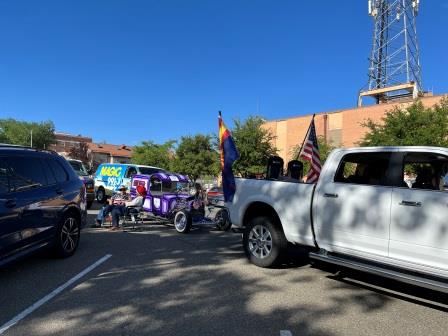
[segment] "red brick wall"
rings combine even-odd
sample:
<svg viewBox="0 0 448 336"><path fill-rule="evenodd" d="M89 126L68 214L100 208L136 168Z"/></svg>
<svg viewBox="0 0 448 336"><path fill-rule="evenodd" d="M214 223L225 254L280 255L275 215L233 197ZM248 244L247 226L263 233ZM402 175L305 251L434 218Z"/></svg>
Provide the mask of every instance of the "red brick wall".
<svg viewBox="0 0 448 336"><path fill-rule="evenodd" d="M407 106L413 102L406 103L392 103L367 106L363 107L316 114L315 118L316 130L318 136L327 136L327 141L330 141L331 129L329 119L332 117L338 121L342 118L342 123L340 142L334 145L342 147L349 147L356 146L368 130L360 125L368 119L371 119L376 122L380 121L387 111L391 110L396 106ZM279 120L268 121L262 126L269 130L276 138L273 143L279 151L279 154L286 162L291 159L291 154L294 146L301 145L313 115L307 115L303 116L295 117ZM432 96L420 98L425 107L430 107L440 102L443 96ZM335 124L341 124L337 121ZM324 121L327 117L327 122Z"/></svg>

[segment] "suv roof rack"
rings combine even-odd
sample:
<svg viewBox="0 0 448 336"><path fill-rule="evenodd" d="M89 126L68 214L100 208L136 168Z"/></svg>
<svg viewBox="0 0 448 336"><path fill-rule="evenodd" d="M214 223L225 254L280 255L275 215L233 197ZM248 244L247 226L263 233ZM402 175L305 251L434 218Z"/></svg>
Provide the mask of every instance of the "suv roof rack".
<svg viewBox="0 0 448 336"><path fill-rule="evenodd" d="M13 148L30 150L40 152L46 152L59 155L58 153L52 150L48 149L43 149L33 148L28 146L18 145L12 144L0 143L0 147Z"/></svg>

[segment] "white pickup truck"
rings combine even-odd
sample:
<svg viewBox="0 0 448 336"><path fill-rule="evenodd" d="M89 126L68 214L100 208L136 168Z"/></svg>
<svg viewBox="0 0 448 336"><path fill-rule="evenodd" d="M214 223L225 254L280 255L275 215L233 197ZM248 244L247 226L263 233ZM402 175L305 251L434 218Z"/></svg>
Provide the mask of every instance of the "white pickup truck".
<svg viewBox="0 0 448 336"><path fill-rule="evenodd" d="M243 244L247 256L252 263L262 267L269 267L279 262L289 242L310 247L310 257L433 289L448 292L448 186L444 183L448 174L448 148L428 147L367 147L334 150L326 161L317 184L310 184L281 180L236 179L236 191L233 201L227 204L233 226L244 227Z"/></svg>

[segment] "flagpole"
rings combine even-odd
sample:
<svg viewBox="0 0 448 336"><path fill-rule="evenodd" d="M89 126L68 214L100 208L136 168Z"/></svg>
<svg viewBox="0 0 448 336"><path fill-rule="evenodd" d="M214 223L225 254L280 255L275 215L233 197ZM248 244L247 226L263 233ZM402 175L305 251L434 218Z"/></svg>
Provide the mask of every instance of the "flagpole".
<svg viewBox="0 0 448 336"><path fill-rule="evenodd" d="M312 122L314 120L315 116L315 114L313 114L312 119L309 125L308 129L306 133L303 141L299 151L298 152L296 159L296 160L299 159L301 153L305 142L308 136L308 132L309 133Z"/></svg>

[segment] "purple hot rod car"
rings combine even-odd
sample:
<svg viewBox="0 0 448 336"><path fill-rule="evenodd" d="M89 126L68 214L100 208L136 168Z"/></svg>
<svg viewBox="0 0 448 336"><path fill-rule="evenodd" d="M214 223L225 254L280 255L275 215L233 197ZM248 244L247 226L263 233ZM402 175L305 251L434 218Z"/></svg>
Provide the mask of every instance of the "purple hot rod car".
<svg viewBox="0 0 448 336"><path fill-rule="evenodd" d="M136 189L139 184L146 188L147 194L143 206L143 210L158 218L174 223L176 230L181 233L188 233L193 224L204 224L215 225L218 229L227 230L231 227L228 214L227 209L223 208L218 211L213 219L206 217L205 212L206 201L204 197L204 194L198 184L192 185L188 177L179 174L171 173L155 173L149 176L147 175L134 175L132 179L130 192L132 197L136 197Z"/></svg>

